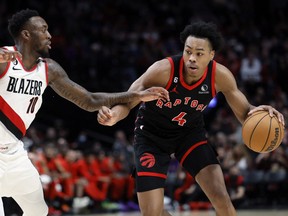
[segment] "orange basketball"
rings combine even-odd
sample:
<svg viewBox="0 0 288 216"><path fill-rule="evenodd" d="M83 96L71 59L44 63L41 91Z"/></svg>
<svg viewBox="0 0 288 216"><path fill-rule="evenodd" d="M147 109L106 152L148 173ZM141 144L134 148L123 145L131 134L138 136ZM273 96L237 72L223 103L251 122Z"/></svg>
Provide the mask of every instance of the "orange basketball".
<svg viewBox="0 0 288 216"><path fill-rule="evenodd" d="M266 153L275 150L281 143L283 139L284 135L284 128L282 124L278 120L276 116L271 117L268 111L259 111L254 113L245 120L242 127L242 137L245 144L248 148L256 152L261 153Z"/></svg>

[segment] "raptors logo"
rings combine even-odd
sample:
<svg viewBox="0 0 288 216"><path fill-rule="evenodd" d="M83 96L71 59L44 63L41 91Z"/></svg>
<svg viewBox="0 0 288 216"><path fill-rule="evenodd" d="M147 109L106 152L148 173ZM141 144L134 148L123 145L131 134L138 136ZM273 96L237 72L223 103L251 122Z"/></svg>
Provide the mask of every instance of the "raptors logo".
<svg viewBox="0 0 288 216"><path fill-rule="evenodd" d="M155 158L153 154L147 153L145 153L141 156L140 161L142 166L145 167L150 168L154 166L155 162Z"/></svg>

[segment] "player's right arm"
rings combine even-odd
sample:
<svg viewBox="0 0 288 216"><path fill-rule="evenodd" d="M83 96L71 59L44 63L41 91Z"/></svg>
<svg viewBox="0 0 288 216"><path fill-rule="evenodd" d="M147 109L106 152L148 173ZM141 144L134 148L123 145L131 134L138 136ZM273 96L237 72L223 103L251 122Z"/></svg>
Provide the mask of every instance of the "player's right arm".
<svg viewBox="0 0 288 216"><path fill-rule="evenodd" d="M18 57L22 59L22 56L20 52L18 51L11 51L4 48L0 48L0 77L1 75L5 70L8 62L13 61Z"/></svg>
<svg viewBox="0 0 288 216"><path fill-rule="evenodd" d="M169 80L170 76L171 67L170 63L168 59L165 59L158 61L151 65L144 74L139 77L130 87L128 91L141 91L149 88L153 86L165 88ZM138 105L142 101L138 100L125 104L117 105L110 109L104 106L99 110L97 117L98 122L103 125L107 126L111 126L115 124L121 120L127 117L131 109Z"/></svg>

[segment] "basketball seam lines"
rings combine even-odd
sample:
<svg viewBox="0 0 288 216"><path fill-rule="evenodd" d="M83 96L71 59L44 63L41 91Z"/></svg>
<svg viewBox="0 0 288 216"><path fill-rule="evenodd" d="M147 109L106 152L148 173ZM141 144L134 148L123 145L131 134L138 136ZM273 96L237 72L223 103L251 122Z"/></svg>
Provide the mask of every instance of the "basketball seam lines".
<svg viewBox="0 0 288 216"><path fill-rule="evenodd" d="M264 150L267 144L268 139L270 135L271 128L271 124L272 118L270 118L270 122L269 126L268 135L266 139L266 141L262 149L261 148L261 153L263 150L263 148ZM262 119L261 118L261 120L262 120Z"/></svg>
<svg viewBox="0 0 288 216"><path fill-rule="evenodd" d="M250 136L249 142L249 146L251 149L251 142L253 135L253 134L255 130L259 124L263 119L264 118L268 115L269 115L269 113L265 115L257 122L257 123L255 127L254 127L252 132ZM266 143L265 144L266 146Z"/></svg>
<svg viewBox="0 0 288 216"><path fill-rule="evenodd" d="M244 128L244 126L249 119L253 117L253 115L252 115L248 117L243 124L242 128L243 126ZM254 116L261 114L261 112L257 113L256 112Z"/></svg>

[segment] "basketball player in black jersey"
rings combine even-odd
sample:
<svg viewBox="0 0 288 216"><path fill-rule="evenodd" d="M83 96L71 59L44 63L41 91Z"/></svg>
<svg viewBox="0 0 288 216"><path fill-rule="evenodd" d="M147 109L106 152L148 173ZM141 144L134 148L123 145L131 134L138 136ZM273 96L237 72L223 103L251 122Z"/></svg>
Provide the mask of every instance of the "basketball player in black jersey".
<svg viewBox="0 0 288 216"><path fill-rule="evenodd" d="M25 216L46 216L48 213L48 208L44 199L39 174L29 159L27 153L21 140L40 107L40 103L44 88L48 85L61 96L85 110L92 112L99 110L103 105L112 106L117 104L135 101L149 101L157 99L169 99L168 91L161 87L154 87L147 89L116 93L93 93L88 91L84 88L72 81L61 66L55 61L49 58L49 49L51 49L51 36L48 30L48 25L44 19L34 10L27 9L17 12L9 21L8 29L15 42L14 46L0 48L0 155L0 196L13 197L23 211ZM31 100L33 103L31 107Z"/></svg>
<svg viewBox="0 0 288 216"><path fill-rule="evenodd" d="M170 101L165 102L161 100L143 103L140 106L136 120L134 149L135 153L137 194L142 215L147 216L160 216L171 215L163 209L164 186L171 154L174 153L179 162L196 180L211 202L218 216L235 216L236 212L227 193L223 178L223 174L215 152L207 141L203 118L203 111L217 92L222 92L238 120L243 123L247 116L258 110L268 110L271 116L275 114L284 125L284 116L271 106L265 105L255 107L248 102L246 98L238 88L235 79L229 69L213 60L215 53L220 48L222 37L213 23L197 22L186 27L180 35L180 39L184 44L184 49L181 55L166 58L156 62L139 78L131 86L128 91L143 90L153 86L165 87L170 92ZM111 126L127 116L130 110L137 105L136 101L125 105L118 105L112 108L102 107L98 114L98 122L103 125Z"/></svg>

